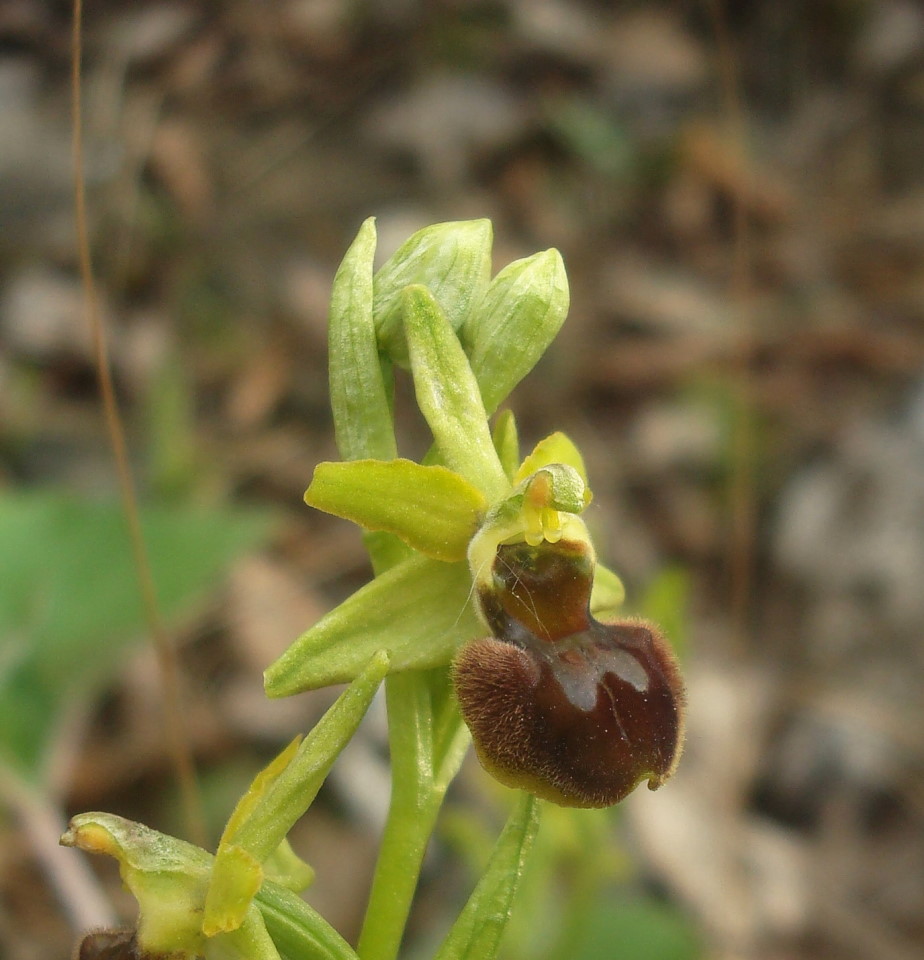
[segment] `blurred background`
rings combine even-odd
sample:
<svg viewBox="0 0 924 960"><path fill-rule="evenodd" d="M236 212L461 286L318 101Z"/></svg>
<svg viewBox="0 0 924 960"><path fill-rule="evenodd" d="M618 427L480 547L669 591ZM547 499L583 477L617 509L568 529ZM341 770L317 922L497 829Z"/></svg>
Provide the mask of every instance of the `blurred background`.
<svg viewBox="0 0 924 960"><path fill-rule="evenodd" d="M924 10L912 0L614 2L610 0L153 0L89 2L85 25L86 173L100 295L159 592L183 665L183 697L213 840L254 771L332 702L334 690L272 703L263 699L261 671L300 632L371 575L355 528L304 508L301 497L317 461L336 458L326 392L326 308L333 272L364 217L377 216L382 257L423 224L487 216L494 221L496 267L550 245L562 250L572 286L572 315L550 353L511 398L525 447L561 428L585 451L595 499L589 515L601 557L626 579L630 611L658 619L682 653L689 687L688 747L674 782L604 813L549 811L505 950L509 960L694 960L698 958L912 960L924 947ZM163 732L155 658L145 641L82 307L73 227L67 0L0 1L0 955L9 960L68 957L74 936L66 908L95 885L69 875L55 846L60 816L100 808L183 833ZM388 792L383 715L374 711L292 840L319 874L307 897L350 939L357 935ZM427 957L469 892L510 802L471 762L451 793L412 919L406 957ZM92 864L99 886L124 923L134 915L111 863ZM404 454L418 456L429 442L419 418L401 423Z"/></svg>

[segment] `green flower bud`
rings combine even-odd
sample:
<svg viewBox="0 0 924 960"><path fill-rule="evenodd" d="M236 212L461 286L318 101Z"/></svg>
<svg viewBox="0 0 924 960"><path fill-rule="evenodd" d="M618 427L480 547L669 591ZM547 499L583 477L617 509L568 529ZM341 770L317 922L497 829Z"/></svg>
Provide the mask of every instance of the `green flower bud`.
<svg viewBox="0 0 924 960"><path fill-rule="evenodd" d="M376 245L375 221L371 218L365 221L337 271L332 288L328 334L330 394L337 444L343 458L349 460L368 458L390 459L396 456L396 448L391 403L393 389L390 364L381 359L373 317L373 261Z"/></svg>
<svg viewBox="0 0 924 960"><path fill-rule="evenodd" d="M406 287L419 284L427 287L455 331L468 322L474 307L481 299L490 279L491 266L492 226L488 219L442 223L429 226L412 235L374 276L373 314L380 348L394 363L406 368L410 364L403 326L404 308L401 295Z"/></svg>
<svg viewBox="0 0 924 960"><path fill-rule="evenodd" d="M569 308L569 290L564 265L558 250L550 249L507 265L494 279L461 331L461 338L471 361L471 366L480 387L484 405L488 413L492 413L534 366L561 328Z"/></svg>

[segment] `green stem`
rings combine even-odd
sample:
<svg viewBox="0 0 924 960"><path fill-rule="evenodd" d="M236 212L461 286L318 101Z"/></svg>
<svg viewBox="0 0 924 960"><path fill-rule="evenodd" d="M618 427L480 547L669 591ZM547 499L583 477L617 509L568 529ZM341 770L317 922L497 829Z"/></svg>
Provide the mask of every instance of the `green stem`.
<svg viewBox="0 0 924 960"><path fill-rule="evenodd" d="M398 953L416 889L423 860L443 798L432 793L426 797L401 796L397 790L392 796L388 819L383 836L370 899L357 951L361 960L394 960Z"/></svg>
<svg viewBox="0 0 924 960"><path fill-rule="evenodd" d="M357 953L362 960L394 960L400 948L427 847L448 786L462 762L469 743L468 732L450 701L434 712L434 687L446 678L438 672L413 671L389 676L386 681L392 773L392 797Z"/></svg>

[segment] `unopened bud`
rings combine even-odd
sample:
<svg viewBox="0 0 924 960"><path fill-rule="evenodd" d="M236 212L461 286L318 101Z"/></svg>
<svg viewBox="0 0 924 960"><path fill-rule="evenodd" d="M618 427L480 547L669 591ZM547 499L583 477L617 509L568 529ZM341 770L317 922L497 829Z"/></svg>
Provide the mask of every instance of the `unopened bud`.
<svg viewBox="0 0 924 960"><path fill-rule="evenodd" d="M455 331L467 322L489 283L491 268L492 225L488 219L434 224L413 234L376 273L373 282L373 314L380 350L401 367L409 366L408 349L404 333L402 292L410 285L422 285L427 287Z"/></svg>

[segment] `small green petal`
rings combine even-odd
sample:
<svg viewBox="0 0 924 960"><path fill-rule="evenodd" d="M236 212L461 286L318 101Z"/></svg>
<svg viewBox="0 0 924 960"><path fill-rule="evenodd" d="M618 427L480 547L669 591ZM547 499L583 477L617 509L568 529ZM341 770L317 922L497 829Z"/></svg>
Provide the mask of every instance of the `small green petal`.
<svg viewBox="0 0 924 960"><path fill-rule="evenodd" d="M563 262L557 250L550 249L510 264L498 273L468 322L462 327L461 336L471 360L471 366L481 390L485 408L491 414L538 361L559 331L566 317L569 305L569 289Z"/></svg>
<svg viewBox="0 0 924 960"><path fill-rule="evenodd" d="M514 415L511 410L506 409L497 416L492 436L494 445L506 475L512 481L517 472L520 462L520 451L518 433Z"/></svg>
<svg viewBox="0 0 924 960"><path fill-rule="evenodd" d="M211 879L205 900L202 931L207 938L236 930L243 924L253 899L263 880L261 863L241 847L232 844L221 846L215 858Z"/></svg>
<svg viewBox="0 0 924 960"><path fill-rule="evenodd" d="M625 587L617 575L606 567L597 564L594 573L594 580L590 603L591 612L600 619L603 614L617 611L625 601Z"/></svg>
<svg viewBox="0 0 924 960"><path fill-rule="evenodd" d="M344 459L376 458L391 460L396 454L390 391L380 358L373 318L373 290L372 267L376 243L374 218L365 221L337 271L332 290L328 332L330 393L337 446Z"/></svg>
<svg viewBox="0 0 924 960"><path fill-rule="evenodd" d="M552 434L540 441L520 466L514 477L513 484L518 484L543 467L553 464L564 464L574 469L581 478L586 486L588 482L587 472L582 455L576 446L567 435L560 431Z"/></svg>
<svg viewBox="0 0 924 960"><path fill-rule="evenodd" d="M374 579L333 610L298 639L264 674L266 693L271 697L280 697L351 680L359 674L376 651L384 649L390 655L392 671L448 665L460 643L484 632L470 601L471 582L466 563L445 563L416 555Z"/></svg>
<svg viewBox="0 0 924 960"><path fill-rule="evenodd" d="M405 326L418 404L428 423L445 464L478 487L491 503L509 493L509 484L493 446L479 389L461 345L434 298L426 287L415 285L405 289L403 296Z"/></svg>
<svg viewBox="0 0 924 960"><path fill-rule="evenodd" d="M315 870L300 857L296 854L287 840L283 840L277 848L263 864L264 875L268 879L296 893L302 892L313 883L315 876Z"/></svg>
<svg viewBox="0 0 924 960"><path fill-rule="evenodd" d="M456 473L442 466L424 466L405 459L387 461L365 460L338 463L328 462L318 465L304 499L310 506L352 521L369 530L385 531L396 535L413 548L435 559L450 562L464 559L469 541L474 534L487 505L481 492Z"/></svg>
<svg viewBox="0 0 924 960"><path fill-rule="evenodd" d="M408 285L425 284L439 303L453 329L458 330L469 318L474 305L480 300L490 280L491 262L492 227L489 220L480 220L442 223L424 228L411 236L375 275L373 311L381 349L396 363L407 368L409 359L403 326L402 292Z"/></svg>

